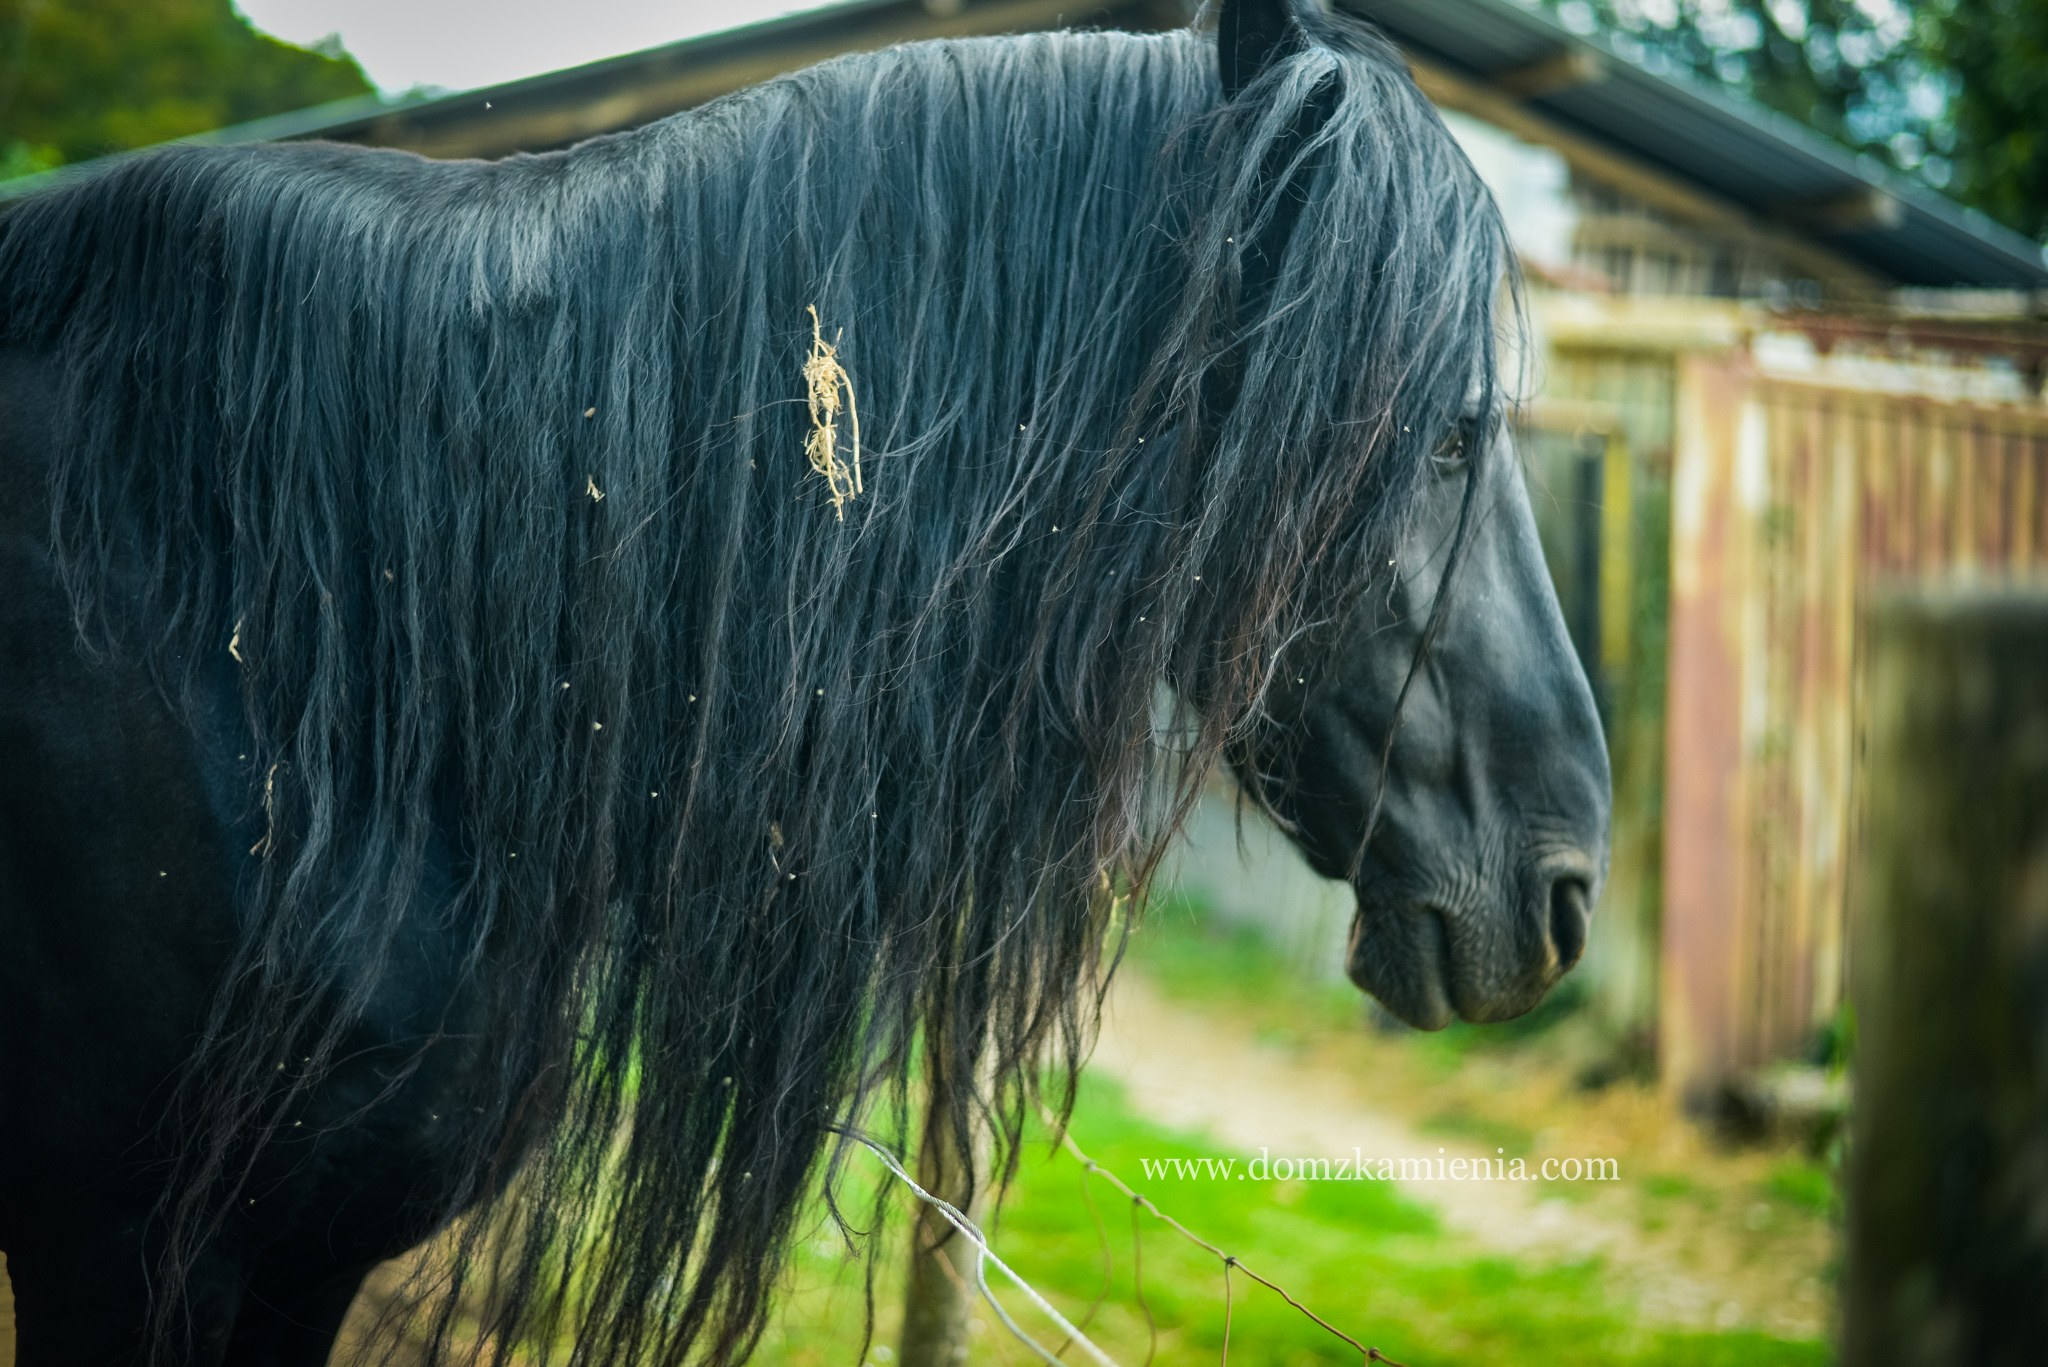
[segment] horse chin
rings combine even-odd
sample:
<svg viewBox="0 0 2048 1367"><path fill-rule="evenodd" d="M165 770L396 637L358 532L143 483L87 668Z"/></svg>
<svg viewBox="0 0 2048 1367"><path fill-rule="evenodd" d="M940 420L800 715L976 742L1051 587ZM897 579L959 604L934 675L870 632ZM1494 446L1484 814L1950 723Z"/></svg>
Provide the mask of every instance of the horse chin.
<svg viewBox="0 0 2048 1367"><path fill-rule="evenodd" d="M1400 1020L1416 1029L1438 1031L1458 1019L1473 1023L1496 1023L1524 1014L1541 1000L1559 974L1532 966L1494 974L1485 961L1474 961L1469 944L1461 957L1441 909L1429 906L1375 906L1362 899L1347 951L1347 976Z"/></svg>
<svg viewBox="0 0 2048 1367"><path fill-rule="evenodd" d="M1369 909L1363 902L1353 923L1347 955L1347 976L1405 1024L1420 1030L1441 1030L1460 1014L1453 999L1451 952L1441 918L1431 910Z"/></svg>

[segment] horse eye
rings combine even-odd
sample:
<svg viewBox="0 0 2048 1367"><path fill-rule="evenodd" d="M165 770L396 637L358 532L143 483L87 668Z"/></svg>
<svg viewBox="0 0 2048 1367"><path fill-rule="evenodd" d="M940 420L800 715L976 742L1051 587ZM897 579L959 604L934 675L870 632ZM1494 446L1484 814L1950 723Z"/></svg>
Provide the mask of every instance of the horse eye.
<svg viewBox="0 0 2048 1367"><path fill-rule="evenodd" d="M1479 421L1469 417L1456 424L1451 433L1433 454L1433 461L1440 474L1446 477L1464 475L1469 469L1471 455L1479 436Z"/></svg>

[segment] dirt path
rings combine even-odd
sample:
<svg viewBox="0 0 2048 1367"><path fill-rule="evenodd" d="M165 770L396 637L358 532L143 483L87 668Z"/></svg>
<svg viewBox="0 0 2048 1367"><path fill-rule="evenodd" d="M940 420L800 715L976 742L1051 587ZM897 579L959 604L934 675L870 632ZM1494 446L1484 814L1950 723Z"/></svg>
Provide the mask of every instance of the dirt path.
<svg viewBox="0 0 2048 1367"><path fill-rule="evenodd" d="M1333 1063L1262 1045L1229 1017L1213 1018L1166 999L1137 972L1121 974L1092 1066L1121 1082L1135 1110L1163 1124L1210 1134L1228 1153L1342 1157L1359 1150L1369 1158L1494 1158L1493 1148L1424 1133L1366 1096L1367 1077L1349 1077ZM1632 1215L1623 1177L1593 1201L1560 1199L1544 1182L1446 1181L1399 1183L1405 1196L1436 1209L1445 1225L1486 1249L1539 1263L1601 1258L1618 1293L1647 1321L1694 1327L1750 1326L1801 1338L1824 1332L1828 1307L1815 1288L1786 1286L1783 1279L1730 1263L1690 1233L1665 1238L1646 1234Z"/></svg>

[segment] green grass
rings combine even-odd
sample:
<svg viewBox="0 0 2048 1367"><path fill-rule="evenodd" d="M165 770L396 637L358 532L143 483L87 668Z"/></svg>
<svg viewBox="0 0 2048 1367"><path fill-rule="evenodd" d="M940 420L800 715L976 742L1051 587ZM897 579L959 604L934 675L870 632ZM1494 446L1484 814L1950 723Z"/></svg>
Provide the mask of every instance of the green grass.
<svg viewBox="0 0 2048 1367"><path fill-rule="evenodd" d="M1753 1332L1682 1332L1643 1328L1612 1300L1598 1260L1538 1269L1474 1250L1441 1229L1431 1211L1376 1183L1142 1179L1142 1159L1217 1155L1201 1138L1162 1129L1131 1112L1113 1086L1091 1081L1083 1089L1072 1132L1094 1158L1152 1197L1163 1210L1288 1289L1335 1324L1411 1367L1617 1366L1746 1367L1827 1362L1821 1343L1783 1341ZM995 1224L996 1249L1073 1318L1105 1291L1104 1245L1108 1250L1107 1294L1089 1330L1121 1363L1142 1363L1150 1340L1133 1277L1131 1206L1104 1183L1092 1183L1101 1232L1090 1216L1078 1164L1035 1143ZM800 1248L778 1320L758 1361L775 1364L855 1364L862 1326L861 1267L837 1250L820 1230ZM1141 1214L1143 1298L1158 1326L1158 1367L1216 1363L1222 1348L1224 1289L1219 1262ZM1276 1296L1236 1276L1230 1361L1253 1367L1356 1366L1359 1355L1300 1316ZM1025 1364L1029 1354L991 1328L975 1339L975 1362ZM892 1340L900 1282L888 1275L878 1285L879 1343ZM905 1238L900 1226L884 1232L879 1245L893 1260ZM867 1362L887 1362L885 1347L869 1351ZM1013 1313L1029 1315L1019 1296L1011 1295Z"/></svg>
<svg viewBox="0 0 2048 1367"><path fill-rule="evenodd" d="M1673 1198L1696 1197L1699 1193L1699 1185L1681 1174L1665 1173L1653 1173L1642 1179L1641 1186L1645 1194L1654 1198Z"/></svg>
<svg viewBox="0 0 2048 1367"><path fill-rule="evenodd" d="M1765 1192L1769 1196L1799 1208L1823 1214L1833 1214L1838 1208L1839 1196L1834 1174L1823 1164L1805 1159L1788 1159L1774 1168L1765 1184Z"/></svg>

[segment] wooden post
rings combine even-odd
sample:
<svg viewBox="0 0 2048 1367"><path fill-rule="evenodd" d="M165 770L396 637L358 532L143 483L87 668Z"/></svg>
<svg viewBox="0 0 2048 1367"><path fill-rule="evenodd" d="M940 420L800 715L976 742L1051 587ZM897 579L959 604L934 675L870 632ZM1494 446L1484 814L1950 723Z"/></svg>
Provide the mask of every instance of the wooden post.
<svg viewBox="0 0 2048 1367"><path fill-rule="evenodd" d="M903 1324L899 1345L900 1367L963 1367L967 1360L975 1290L974 1248L937 1212L920 1201L913 1225ZM917 1158L917 1182L925 1190L955 1206L979 1227L988 1167L988 1139L984 1127L977 1126L970 1142L971 1155L960 1154L957 1137L945 1122L946 1108L935 1085L929 1098Z"/></svg>
<svg viewBox="0 0 2048 1367"><path fill-rule="evenodd" d="M1671 577L1669 613L1658 1066L1665 1091L1688 1106L1702 1106L1744 1063L1741 1027L1745 974L1751 965L1750 798L1745 740L1753 690L1745 690L1760 624L1752 578L1754 525L1763 508L1768 457L1766 422L1746 372L1718 358L1688 355L1680 363L1671 505Z"/></svg>
<svg viewBox="0 0 2048 1367"><path fill-rule="evenodd" d="M2037 1363L2048 1342L2048 590L2036 592L1918 593L1886 599L1872 611L1869 653L1867 806L1852 968L1857 1029L1842 1362L1845 1367Z"/></svg>
<svg viewBox="0 0 2048 1367"><path fill-rule="evenodd" d="M14 1312L11 1294L11 1286L4 1253L0 1255L0 1367L14 1367L15 1357L15 1344Z"/></svg>

